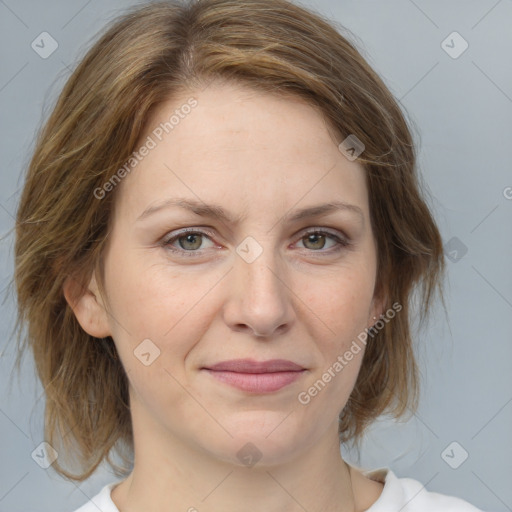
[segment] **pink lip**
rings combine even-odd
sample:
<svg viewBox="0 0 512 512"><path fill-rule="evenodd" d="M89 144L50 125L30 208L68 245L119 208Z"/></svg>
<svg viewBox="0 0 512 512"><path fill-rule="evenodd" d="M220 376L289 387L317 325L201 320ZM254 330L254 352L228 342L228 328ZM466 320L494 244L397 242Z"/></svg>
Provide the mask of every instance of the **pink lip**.
<svg viewBox="0 0 512 512"><path fill-rule="evenodd" d="M277 391L296 380L304 373L305 369L297 364L287 360L277 359L260 362L247 359L239 359L237 360L225 361L203 368L215 378L220 381L242 390L257 393Z"/></svg>

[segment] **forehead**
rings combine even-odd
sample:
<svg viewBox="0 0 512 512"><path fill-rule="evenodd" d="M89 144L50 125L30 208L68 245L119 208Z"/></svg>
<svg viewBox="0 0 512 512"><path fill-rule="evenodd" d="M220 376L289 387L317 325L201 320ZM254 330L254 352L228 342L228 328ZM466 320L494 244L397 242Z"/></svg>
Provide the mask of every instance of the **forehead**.
<svg viewBox="0 0 512 512"><path fill-rule="evenodd" d="M270 143L277 150L283 145L291 140L295 141L298 149L304 147L301 140L307 138L312 144L323 142L328 136L334 144L339 135L335 135L333 127L327 123L322 111L319 107L294 94L281 92L268 92L238 83L215 81L200 88L182 90L156 107L148 119L143 136L151 133L152 129L164 128L163 138L171 132L176 136L185 131L189 135L192 130L202 143L197 149L208 146L208 140L203 136L216 137L215 144L222 135L226 138L233 137L232 144L233 149L240 143L245 143L243 149L247 150L249 145ZM172 125L167 133L163 125L170 120ZM194 108L187 108L193 98L195 104ZM277 132L281 136L277 139L273 138ZM244 140L243 135L249 138Z"/></svg>
<svg viewBox="0 0 512 512"><path fill-rule="evenodd" d="M123 181L120 201L132 210L142 211L149 202L163 200L174 196L187 197L216 203L229 200L233 206L259 201L261 208L290 207L303 199L309 202L326 198L342 200L348 198L360 202L363 208L366 201L366 190L363 167L359 163L346 159L338 149L335 134L318 109L296 96L263 92L234 84L211 84L203 89L185 91L161 104L152 112L138 146L149 145L153 146Z"/></svg>

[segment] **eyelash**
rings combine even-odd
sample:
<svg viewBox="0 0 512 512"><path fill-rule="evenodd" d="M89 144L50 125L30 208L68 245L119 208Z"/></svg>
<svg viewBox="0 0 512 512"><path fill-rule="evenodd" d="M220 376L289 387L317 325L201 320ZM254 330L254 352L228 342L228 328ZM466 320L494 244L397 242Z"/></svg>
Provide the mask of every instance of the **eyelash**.
<svg viewBox="0 0 512 512"><path fill-rule="evenodd" d="M188 234L194 234L205 235L211 238L215 235L212 232L200 230L196 228L189 228L181 231L174 236L163 239L162 246L173 253L187 257L198 257L203 255L204 250L197 250L187 251L183 249L175 249L171 244L179 238ZM311 234L319 234L326 235L335 241L337 246L328 250L309 250L314 253L331 254L336 253L346 248L351 245L351 242L330 231L326 231L325 229L313 228L303 233L299 240L301 240Z"/></svg>

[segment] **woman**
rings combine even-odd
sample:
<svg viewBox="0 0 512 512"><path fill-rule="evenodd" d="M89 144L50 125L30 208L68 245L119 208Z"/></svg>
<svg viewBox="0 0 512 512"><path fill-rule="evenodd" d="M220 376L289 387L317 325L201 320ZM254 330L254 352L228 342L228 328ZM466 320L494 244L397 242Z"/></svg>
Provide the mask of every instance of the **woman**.
<svg viewBox="0 0 512 512"><path fill-rule="evenodd" d="M426 317L444 271L441 236L421 193L415 170L415 150L407 123L390 92L353 46L326 21L300 7L281 0L203 0L187 4L156 3L134 9L113 23L72 74L39 138L24 186L17 218L16 277L19 305L18 325L29 327L20 349L31 347L46 394L45 438L58 455L52 466L62 476L83 482L105 458L124 480L107 485L78 511L241 510L406 511L478 511L463 500L426 491L418 481L395 476L391 470L370 471L347 464L340 455L339 442L359 442L367 426L383 412L399 417L416 406L418 384L409 323L411 293L419 286L422 293L421 319ZM110 458L113 451L124 458L120 466Z"/></svg>

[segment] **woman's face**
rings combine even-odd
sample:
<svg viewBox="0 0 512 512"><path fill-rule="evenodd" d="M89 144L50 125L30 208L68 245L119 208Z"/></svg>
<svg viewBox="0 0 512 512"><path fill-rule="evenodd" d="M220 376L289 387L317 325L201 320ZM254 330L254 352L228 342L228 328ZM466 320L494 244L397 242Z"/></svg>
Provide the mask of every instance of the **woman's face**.
<svg viewBox="0 0 512 512"><path fill-rule="evenodd" d="M270 464L289 459L328 436L337 436L338 416L353 389L365 348L359 341L360 351L351 350L357 337L383 311L373 297L376 276L376 249L371 229L364 171L360 164L343 156L318 111L297 98L275 96L232 85L214 84L163 104L154 112L139 146L146 145L133 169L118 186L112 232L105 258L105 285L110 315L100 306L80 322L93 336L112 335L128 377L136 446L152 442L173 447L185 445L236 464L246 464L250 454ZM213 371L214 364L238 359L264 363L276 359L295 363L296 372L285 366L262 365L266 375L254 375L254 368L232 365L225 371ZM316 213L301 211L340 201L353 206ZM101 304L94 278L90 286ZM179 199L183 205L169 204Z"/></svg>

